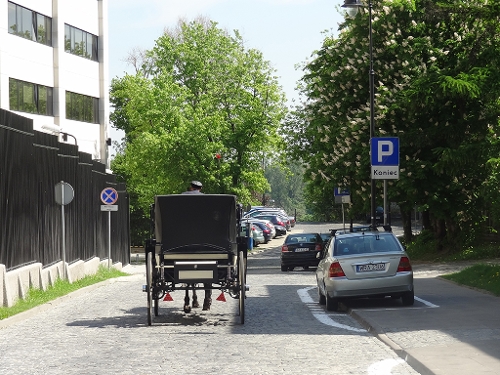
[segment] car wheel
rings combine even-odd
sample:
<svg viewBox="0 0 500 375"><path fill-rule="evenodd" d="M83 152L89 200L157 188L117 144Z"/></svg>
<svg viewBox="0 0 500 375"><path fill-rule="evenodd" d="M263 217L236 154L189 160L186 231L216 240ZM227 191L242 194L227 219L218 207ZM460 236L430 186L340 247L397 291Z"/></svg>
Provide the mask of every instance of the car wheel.
<svg viewBox="0 0 500 375"><path fill-rule="evenodd" d="M326 303L326 298L321 292L319 286L317 290L318 290L319 304L321 305L325 305Z"/></svg>
<svg viewBox="0 0 500 375"><path fill-rule="evenodd" d="M338 298L333 298L328 296L328 293L325 298L326 300L326 309L329 311L338 311L339 307L339 302Z"/></svg>
<svg viewBox="0 0 500 375"><path fill-rule="evenodd" d="M293 271L295 267L293 266L289 266L288 269L289 271Z"/></svg>
<svg viewBox="0 0 500 375"><path fill-rule="evenodd" d="M402 297L402 302L404 306L412 306L414 303L414 291L412 290L413 291L403 293Z"/></svg>
<svg viewBox="0 0 500 375"><path fill-rule="evenodd" d="M281 265L281 271L284 272L288 271L288 267L283 265Z"/></svg>

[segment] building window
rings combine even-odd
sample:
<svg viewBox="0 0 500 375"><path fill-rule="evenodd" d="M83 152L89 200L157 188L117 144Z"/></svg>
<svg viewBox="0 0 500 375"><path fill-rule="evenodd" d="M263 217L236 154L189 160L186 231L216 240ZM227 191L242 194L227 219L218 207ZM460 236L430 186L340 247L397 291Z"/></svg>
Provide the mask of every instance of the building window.
<svg viewBox="0 0 500 375"><path fill-rule="evenodd" d="M52 46L52 19L11 2L8 2L8 21L9 33L28 39L32 40L45 45Z"/></svg>
<svg viewBox="0 0 500 375"><path fill-rule="evenodd" d="M73 120L91 123L99 123L99 99L92 97L74 93L72 92L66 91L66 118Z"/></svg>
<svg viewBox="0 0 500 375"><path fill-rule="evenodd" d="M92 34L86 32L82 30L69 25L65 23L65 51L69 53L77 55L94 61L98 61L98 37Z"/></svg>
<svg viewBox="0 0 500 375"><path fill-rule="evenodd" d="M17 79L9 78L9 89L10 109L16 111L38 114L42 115L53 116L53 88L18 80Z"/></svg>

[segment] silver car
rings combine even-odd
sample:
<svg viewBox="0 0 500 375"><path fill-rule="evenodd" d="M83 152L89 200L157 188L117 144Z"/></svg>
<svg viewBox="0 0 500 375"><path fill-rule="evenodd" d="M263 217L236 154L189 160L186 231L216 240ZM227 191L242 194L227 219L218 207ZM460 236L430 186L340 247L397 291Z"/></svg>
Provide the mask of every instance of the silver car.
<svg viewBox="0 0 500 375"><path fill-rule="evenodd" d="M338 311L339 303L342 299L389 296L402 299L402 304L406 306L413 305L414 301L413 274L410 260L399 240L390 232L367 232L335 233L328 245L319 255L320 259L316 272L316 277L320 304L326 304L327 311Z"/></svg>
<svg viewBox="0 0 500 375"><path fill-rule="evenodd" d="M255 246L257 246L266 242L265 239L263 231L257 226L251 223L250 224L250 229L253 240L254 247ZM247 230L246 225L242 225L240 233L240 236L246 236L247 232Z"/></svg>

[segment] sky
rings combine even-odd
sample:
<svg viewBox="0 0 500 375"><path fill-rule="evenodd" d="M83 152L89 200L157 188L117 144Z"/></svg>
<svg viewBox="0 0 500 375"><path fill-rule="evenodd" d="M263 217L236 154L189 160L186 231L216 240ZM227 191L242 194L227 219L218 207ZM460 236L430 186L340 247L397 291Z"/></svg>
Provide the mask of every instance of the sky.
<svg viewBox="0 0 500 375"><path fill-rule="evenodd" d="M299 97L295 90L296 84L303 74L301 70L296 70L295 66L309 60L312 53L321 48L325 35L337 35L338 25L344 19L340 7L344 0L149 0L145 1L131 0L108 0L109 31L109 71L110 79L124 76L126 72L133 73L133 69L124 62L132 48L151 49L156 41L162 34L164 29L175 27L180 17L189 21L200 15L217 22L219 27L229 31L238 30L242 36L247 48L254 48L261 51L264 57L277 70L276 74L289 103ZM110 137L118 142L122 135L112 128Z"/></svg>

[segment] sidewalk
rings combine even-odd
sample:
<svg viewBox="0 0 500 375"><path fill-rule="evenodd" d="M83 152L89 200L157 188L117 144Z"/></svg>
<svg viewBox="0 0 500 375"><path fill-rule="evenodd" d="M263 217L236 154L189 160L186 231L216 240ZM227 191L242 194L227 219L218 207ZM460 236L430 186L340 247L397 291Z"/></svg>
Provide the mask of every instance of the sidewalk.
<svg viewBox="0 0 500 375"><path fill-rule="evenodd" d="M459 271L451 265L437 265L437 270L428 266L415 266L415 304L412 308L374 309L352 308L351 315L373 334L388 345L421 374L450 375L484 375L500 374L500 298L486 293L457 285L449 281L439 278L438 274Z"/></svg>

